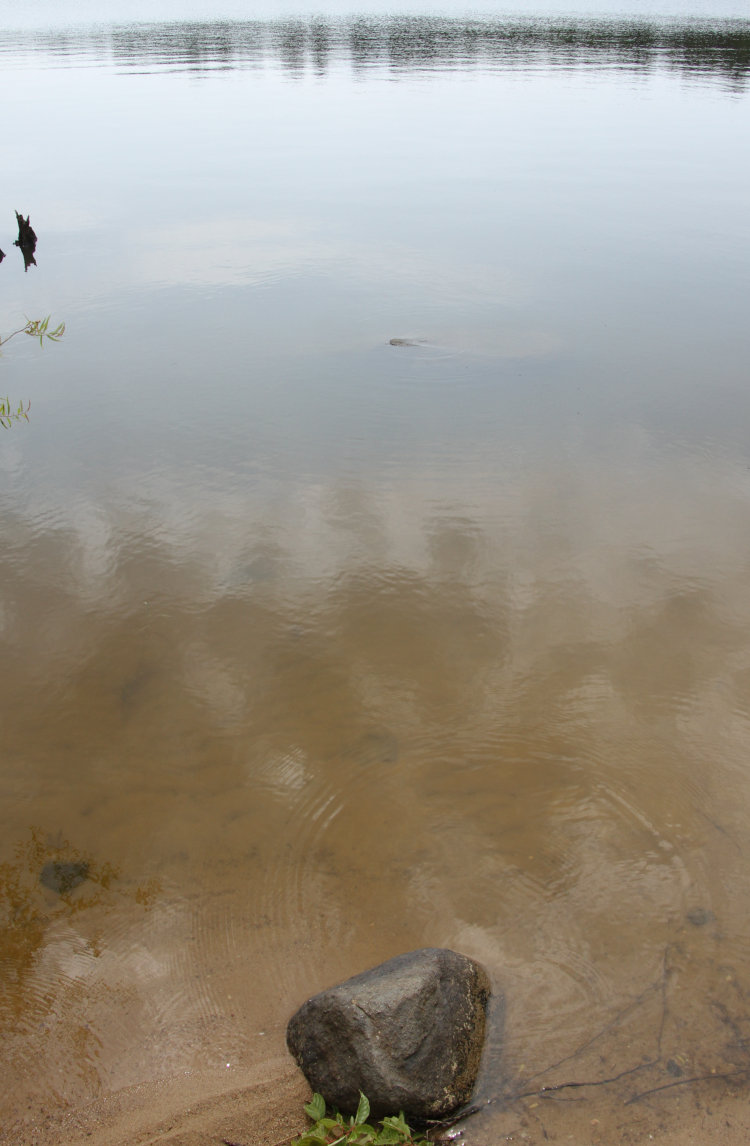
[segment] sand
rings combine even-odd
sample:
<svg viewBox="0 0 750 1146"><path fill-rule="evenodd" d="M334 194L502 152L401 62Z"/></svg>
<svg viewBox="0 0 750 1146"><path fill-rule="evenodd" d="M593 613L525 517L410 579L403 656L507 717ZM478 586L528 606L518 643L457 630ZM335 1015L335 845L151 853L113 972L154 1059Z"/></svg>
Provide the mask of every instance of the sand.
<svg viewBox="0 0 750 1146"><path fill-rule="evenodd" d="M287 1057L276 1057L252 1068L189 1074L168 1081L131 1087L77 1110L47 1115L0 1131L0 1143L15 1146L157 1146L283 1146L307 1124L301 1108L310 1095L306 1082ZM678 1093L629 1107L613 1103L602 1096L522 1102L504 1112L493 1111L490 1120L479 1114L451 1132L466 1146L489 1146L506 1142L535 1146L550 1142L580 1146L635 1146L649 1142L661 1146L742 1146L750 1140L750 1107L745 1088L727 1092L726 1082L682 1087Z"/></svg>
<svg viewBox="0 0 750 1146"><path fill-rule="evenodd" d="M17 1146L144 1146L157 1143L172 1146L206 1146L230 1142L235 1146L269 1146L285 1143L307 1123L302 1107L311 1094L304 1079L287 1058L276 1058L248 1070L236 1069L184 1075L170 1080L130 1087L76 1110L50 1114L0 1131L0 1143Z"/></svg>

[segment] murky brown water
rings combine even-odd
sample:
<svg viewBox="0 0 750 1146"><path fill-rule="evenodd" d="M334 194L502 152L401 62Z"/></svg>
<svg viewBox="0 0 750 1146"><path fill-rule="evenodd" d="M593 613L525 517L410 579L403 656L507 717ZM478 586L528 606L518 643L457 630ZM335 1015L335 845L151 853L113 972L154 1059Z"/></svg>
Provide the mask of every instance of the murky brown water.
<svg viewBox="0 0 750 1146"><path fill-rule="evenodd" d="M145 1078L254 1057L280 1035L291 1007L323 984L406 948L448 944L481 959L507 994L508 1010L502 1061L485 1085L496 1093L564 1058L646 991L635 1039L610 1031L607 1062L589 1067L592 1078L630 1068L644 1055L676 1060L692 1073L746 1064L744 991L748 988L747 770L750 609L746 589L750 510L744 489L727 479L716 488L673 460L659 470L536 474L535 488L496 489L495 522L451 508L431 514L426 497L390 505L388 492L336 487L308 522L309 549L289 530L247 522L246 545L216 533L216 553L175 562L166 544L145 546L131 526L92 600L75 576L91 557L70 531L31 531L16 521L2 559L6 653L2 662L3 730L3 1044L10 1113L39 1102L74 1102ZM45 861L83 859L92 865L88 882L61 897L38 883ZM661 975L668 962L672 1024L657 1056ZM339 549L340 566L324 575L315 560L331 560ZM648 507L655 481L672 495Z"/></svg>
<svg viewBox="0 0 750 1146"><path fill-rule="evenodd" d="M500 1099L558 1083L618 1080L597 1093L616 1103L666 1084L660 1100L685 1103L686 1079L712 1073L747 1079L750 809L750 481L746 379L744 168L736 150L748 96L722 84L685 90L670 69L650 80L611 72L611 43L602 72L505 76L496 59L479 77L496 117L512 89L519 115L540 128L560 98L576 109L555 216L539 180L551 153L509 136L432 219L419 217L420 194L443 161L416 132L375 194L362 175L361 194L386 203L378 220L358 216L355 174L336 243L320 237L338 210L334 198L301 224L305 194L281 205L286 223L233 225L232 244L206 240L203 189L178 201L179 220L121 249L90 246L85 275L75 262L74 175L66 175L39 275L2 265L5 308L52 309L71 324L61 346L4 350L2 384L34 398L32 418L1 437L0 664L0 1047L3 1127L134 1084L207 1067L234 1067L280 1052L287 1017L308 994L400 951L447 944L482 960L507 1000L504 1025L496 1013L480 1095ZM358 134L333 87L352 93L368 128L383 130L401 108L423 126L451 103L474 100L450 55L446 98L414 85L362 92L335 69L298 93L286 75L272 80L282 105L274 131L253 120L256 143L282 128L301 140L312 100L334 141ZM174 134L200 105L223 107L218 81L130 75L130 113L117 71L64 68L60 97L83 109L97 90L145 130L153 91ZM589 118L593 86L642 131L655 108L673 128L675 179L695 164L690 203L674 205L657 134L637 150L653 198L639 204L626 134L588 204L577 202L607 129ZM86 880L62 895L39 881L49 862L88 864ZM135 195L155 195L158 217L179 183L167 172L164 197L144 151ZM692 152L695 124L733 167L731 185ZM289 189L285 172L261 177L263 209ZM499 194L511 197L513 224L488 230ZM59 193L38 166L42 223ZM708 204L707 224L687 241L680 222ZM471 1133L499 1135L499 1100ZM460 127L448 134L446 169L464 154ZM621 177L632 178L630 208L611 209ZM630 229L643 211L653 230ZM540 1102L583 1096L560 1090Z"/></svg>

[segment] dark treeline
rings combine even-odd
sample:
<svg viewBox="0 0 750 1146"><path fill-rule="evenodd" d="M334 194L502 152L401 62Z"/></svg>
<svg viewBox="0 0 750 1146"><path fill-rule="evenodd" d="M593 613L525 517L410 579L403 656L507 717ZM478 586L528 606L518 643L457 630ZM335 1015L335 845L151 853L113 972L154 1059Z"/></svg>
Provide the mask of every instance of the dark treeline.
<svg viewBox="0 0 750 1146"><path fill-rule="evenodd" d="M40 33L26 41L28 48L53 53L58 64L68 55L78 58L83 54L132 68L154 67L201 71L250 67L274 62L295 73L309 69L323 73L333 65L348 64L355 69L380 68L396 75L442 69L469 70L474 67L523 70L550 69L615 68L638 72L664 67L688 77L714 78L729 87L744 88L750 69L750 21L710 21L668 22L592 20L480 19L396 16L328 21L322 18L269 21L139 25L85 33Z"/></svg>

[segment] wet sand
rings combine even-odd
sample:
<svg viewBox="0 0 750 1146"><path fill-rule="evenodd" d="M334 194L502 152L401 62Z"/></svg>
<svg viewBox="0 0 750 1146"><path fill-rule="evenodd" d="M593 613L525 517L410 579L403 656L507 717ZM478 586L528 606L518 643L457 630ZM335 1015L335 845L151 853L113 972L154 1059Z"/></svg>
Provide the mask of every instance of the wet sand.
<svg viewBox="0 0 750 1146"><path fill-rule="evenodd" d="M92 1146L127 1146L150 1143L168 1143L172 1146L195 1146L226 1141L249 1146L256 1143L266 1146L286 1142L305 1127L306 1119L301 1106L309 1099L309 1088L288 1058L276 1057L252 1068L189 1074L166 1081L130 1087L73 1111L45 1116L0 1131L0 1142L22 1146L72 1146L85 1142Z"/></svg>
<svg viewBox="0 0 750 1146"><path fill-rule="evenodd" d="M212 1079L177 1080L165 1085L136 1087L63 1116L1 1134L0 1142L19 1146L156 1146L210 1146L221 1143L237 1146L283 1146L304 1129L303 1103L309 1098L309 1088L293 1068L274 1060L249 1073L240 1086L224 1092L212 1092ZM460 1140L468 1146L504 1142L522 1142L532 1146L549 1141L590 1146L654 1142L664 1146L699 1146L710 1141L718 1146L742 1146L750 1139L750 1109L745 1095L737 1095L712 1103L695 1102L693 1112L681 1112L649 1130L652 1120L641 1112L624 1112L618 1120L597 1117L596 1106L583 1103L584 1109L544 1111L514 1108L497 1120L491 1136L473 1130L468 1122Z"/></svg>
<svg viewBox="0 0 750 1146"><path fill-rule="evenodd" d="M284 1146L308 1124L301 1107L310 1098L308 1085L286 1055L279 1054L253 1067L190 1073L167 1081L127 1088L78 1109L43 1116L0 1130L2 1146L146 1146ZM725 1081L686 1086L666 1100L661 1096L630 1106L611 1102L610 1097L556 1097L518 1102L483 1122L483 1113L465 1120L458 1141L466 1146L490 1146L504 1141L536 1146L546 1142L574 1143L578 1146L655 1143L661 1146L701 1146L709 1141L717 1146L740 1146L750 1140L750 1110L745 1089L728 1090ZM449 1132L454 1142L459 1127Z"/></svg>

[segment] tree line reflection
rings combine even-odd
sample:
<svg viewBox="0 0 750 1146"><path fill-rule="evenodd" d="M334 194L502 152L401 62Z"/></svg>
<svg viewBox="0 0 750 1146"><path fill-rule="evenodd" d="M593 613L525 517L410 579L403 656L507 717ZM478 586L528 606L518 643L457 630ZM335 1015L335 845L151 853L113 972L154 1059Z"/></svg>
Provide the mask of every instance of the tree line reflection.
<svg viewBox="0 0 750 1146"><path fill-rule="evenodd" d="M750 20L667 22L597 20L475 19L422 16L332 20L321 18L262 21L140 25L79 33L37 33L29 47L52 52L62 63L66 55L94 55L127 67L148 65L200 72L259 66L273 61L291 72L326 72L329 67L348 63L353 69L384 68L395 76L435 70L508 69L530 70L612 68L641 72L660 67L691 77L713 78L742 89L750 68Z"/></svg>

